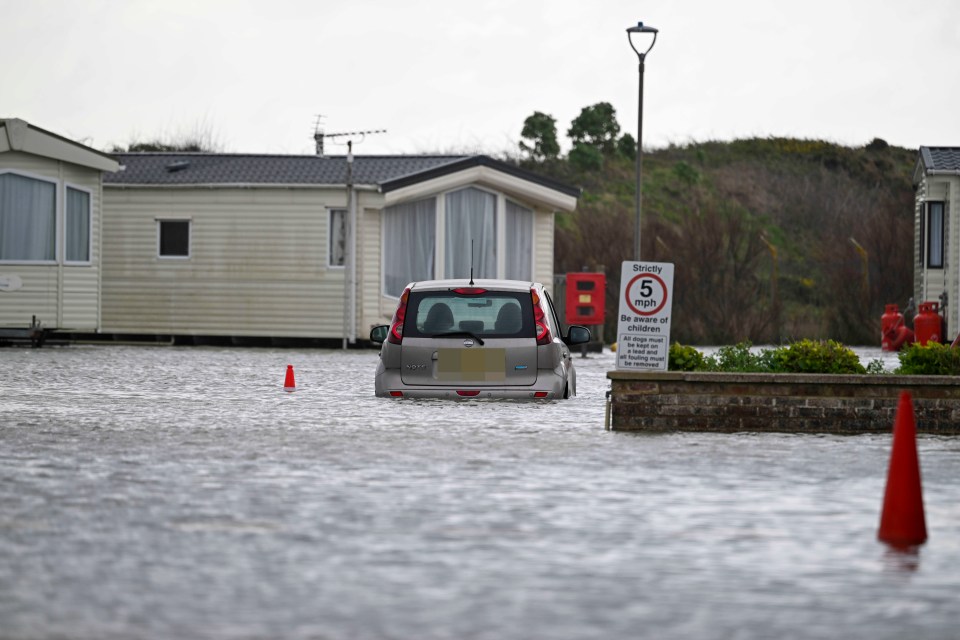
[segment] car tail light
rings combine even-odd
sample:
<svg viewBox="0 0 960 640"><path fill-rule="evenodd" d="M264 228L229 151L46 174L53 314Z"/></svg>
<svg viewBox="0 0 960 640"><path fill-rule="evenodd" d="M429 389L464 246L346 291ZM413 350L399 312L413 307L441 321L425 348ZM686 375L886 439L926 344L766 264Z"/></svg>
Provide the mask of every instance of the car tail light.
<svg viewBox="0 0 960 640"><path fill-rule="evenodd" d="M531 287L531 296L534 310L536 335L536 343L541 346L551 344L552 340L552 336L547 325L546 316L543 306L543 302L535 289Z"/></svg>
<svg viewBox="0 0 960 640"><path fill-rule="evenodd" d="M482 288L468 287L453 288L453 292L459 295L479 295L484 294L488 291Z"/></svg>
<svg viewBox="0 0 960 640"><path fill-rule="evenodd" d="M479 395L480 390L457 390L457 394L462 397L473 397Z"/></svg>
<svg viewBox="0 0 960 640"><path fill-rule="evenodd" d="M390 391L390 396L393 397L403 397L403 392L401 391Z"/></svg>
<svg viewBox="0 0 960 640"><path fill-rule="evenodd" d="M539 391L534 393L533 397L536 398L545 398L548 396L548 392L544 391Z"/></svg>
<svg viewBox="0 0 960 640"><path fill-rule="evenodd" d="M403 291L397 308L390 324L390 330L387 337L387 341L393 344L401 344L403 335L403 328L410 291L409 287Z"/></svg>

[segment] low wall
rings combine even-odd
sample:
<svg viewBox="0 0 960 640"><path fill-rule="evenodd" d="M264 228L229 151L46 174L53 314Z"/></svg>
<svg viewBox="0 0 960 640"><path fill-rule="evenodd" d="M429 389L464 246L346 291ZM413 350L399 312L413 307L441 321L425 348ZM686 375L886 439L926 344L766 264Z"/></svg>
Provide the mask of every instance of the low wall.
<svg viewBox="0 0 960 640"><path fill-rule="evenodd" d="M608 428L622 431L671 431L828 433L845 434L891 432L901 391L911 392L918 432L960 435L960 377L929 376L772 374L613 371L606 374L611 383Z"/></svg>

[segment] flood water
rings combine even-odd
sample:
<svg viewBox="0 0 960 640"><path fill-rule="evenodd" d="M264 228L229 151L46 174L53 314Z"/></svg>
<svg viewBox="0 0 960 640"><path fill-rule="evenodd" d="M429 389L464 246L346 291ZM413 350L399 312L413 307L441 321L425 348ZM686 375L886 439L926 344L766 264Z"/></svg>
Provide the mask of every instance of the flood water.
<svg viewBox="0 0 960 640"><path fill-rule="evenodd" d="M891 437L769 434L633 434L604 431L604 397L615 358L608 352L577 359L579 396L571 400L539 403L404 401L373 398L374 351L354 351L77 346L0 351L0 637L7 639L78 638L367 639L808 638L931 639L960 638L960 438L919 436L929 542L913 553L896 552L876 540ZM295 367L297 391L281 390L287 363Z"/></svg>

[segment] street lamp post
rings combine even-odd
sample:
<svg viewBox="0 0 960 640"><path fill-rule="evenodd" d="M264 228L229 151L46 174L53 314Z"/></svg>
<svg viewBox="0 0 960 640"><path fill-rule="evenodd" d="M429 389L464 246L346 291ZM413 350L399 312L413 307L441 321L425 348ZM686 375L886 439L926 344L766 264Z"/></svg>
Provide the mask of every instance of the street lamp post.
<svg viewBox="0 0 960 640"><path fill-rule="evenodd" d="M642 142L644 79L645 57L653 47L658 33L658 29L643 24L643 22L639 22L636 26L627 29L628 41L639 58L639 78L637 144L636 165L636 205L634 240L634 254L636 262L641 260L641 242L642 180ZM633 34L652 34L652 39L648 48L642 52L634 45Z"/></svg>

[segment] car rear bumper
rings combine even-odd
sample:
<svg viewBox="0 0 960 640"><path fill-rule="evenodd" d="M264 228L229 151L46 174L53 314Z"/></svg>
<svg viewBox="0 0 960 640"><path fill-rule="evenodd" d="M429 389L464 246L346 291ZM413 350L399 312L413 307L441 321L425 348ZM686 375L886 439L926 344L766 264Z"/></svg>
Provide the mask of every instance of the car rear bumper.
<svg viewBox="0 0 960 640"><path fill-rule="evenodd" d="M527 386L503 387L486 385L482 386L472 386L468 383L457 385L422 385L414 386L403 383L399 371L378 369L375 381L375 393L377 397L453 399L457 400L488 399L543 400L564 398L565 381L551 370L540 371L535 384Z"/></svg>

